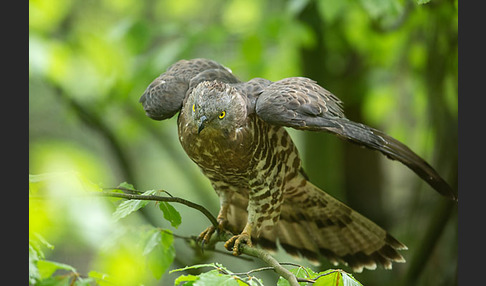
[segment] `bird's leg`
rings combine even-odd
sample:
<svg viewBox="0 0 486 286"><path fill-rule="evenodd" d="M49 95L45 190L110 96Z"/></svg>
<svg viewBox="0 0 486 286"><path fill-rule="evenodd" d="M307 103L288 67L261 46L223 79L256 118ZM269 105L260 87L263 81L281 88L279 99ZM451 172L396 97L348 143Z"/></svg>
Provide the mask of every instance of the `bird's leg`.
<svg viewBox="0 0 486 286"><path fill-rule="evenodd" d="M227 224L227 218L226 218L229 206L229 203L225 203L227 204L222 204L219 213L217 217L218 226L216 227L212 225L205 229L198 237L198 241L202 241L202 245L203 247L206 242L208 242L216 230L219 232L224 230Z"/></svg>
<svg viewBox="0 0 486 286"><path fill-rule="evenodd" d="M272 226L279 220L281 206L283 201L282 193L279 188L270 189L262 188L259 191L249 194L249 201L247 209L248 211L248 220L246 225L242 232L238 235L236 235L229 239L224 245L227 250L233 251L233 255L237 256L241 253L240 244L245 244L251 247L252 245L251 236L258 237L263 227Z"/></svg>
<svg viewBox="0 0 486 286"><path fill-rule="evenodd" d="M202 241L202 249L205 243L210 241L210 239L214 233L216 231L220 232L224 230L228 222L227 220L227 216L232 195L230 192L218 191L217 192L220 198L220 209L219 213L217 217L218 226L211 225L198 236L198 241Z"/></svg>

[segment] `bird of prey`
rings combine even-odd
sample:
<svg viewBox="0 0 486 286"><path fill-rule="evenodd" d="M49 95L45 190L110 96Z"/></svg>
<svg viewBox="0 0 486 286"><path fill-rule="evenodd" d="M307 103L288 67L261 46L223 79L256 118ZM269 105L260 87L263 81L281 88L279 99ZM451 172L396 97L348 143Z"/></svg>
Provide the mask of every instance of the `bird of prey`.
<svg viewBox="0 0 486 286"><path fill-rule="evenodd" d="M361 273L363 268L374 270L378 264L389 270L394 262L405 262L398 250L407 249L404 245L373 222L312 184L303 170L298 151L285 127L303 130L331 132L341 138L380 152L389 158L403 163L441 194L453 200L457 200L457 194L431 166L402 143L378 130L345 118L340 99L314 81L304 77L291 77L274 82L261 78L255 78L245 82L240 81L229 69L214 61L206 59L190 59L176 62L150 84L140 99L147 116L156 120L162 120L172 117L178 112L178 134L181 145L189 157L198 165L209 180L220 199L220 209L217 219L219 224L218 228L210 226L200 234L199 239L207 242L216 230L229 230L235 235L225 243L225 248L239 256L241 244L256 245L269 249L277 249L277 242L290 254L303 256L311 261L319 261L324 257L334 264L342 263Z"/></svg>

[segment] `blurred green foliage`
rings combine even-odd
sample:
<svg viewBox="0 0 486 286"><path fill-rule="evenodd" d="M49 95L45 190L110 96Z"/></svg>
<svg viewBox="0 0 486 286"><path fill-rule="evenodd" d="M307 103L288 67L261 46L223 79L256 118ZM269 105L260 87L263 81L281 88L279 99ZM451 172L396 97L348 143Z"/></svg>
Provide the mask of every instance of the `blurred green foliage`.
<svg viewBox="0 0 486 286"><path fill-rule="evenodd" d="M143 243L154 226L168 228L181 235L196 235L210 223L191 209L175 206L182 216L182 224L176 230L161 217L159 210L150 206L115 223L112 216L117 204L116 200L86 197L83 192L101 187L113 187L125 181L143 189L164 189L175 195L204 205L216 215L219 202L209 183L184 153L177 140L176 117L159 123L145 116L138 99L151 81L177 60L203 57L215 60L230 68L242 80L260 77L275 80L292 76L309 76L342 99L347 117L380 129L404 142L433 165L454 188L457 184L457 50L458 0L361 0L357 1L305 0L211 0L85 1L63 0L29 0L29 173L42 177L31 177L30 192L49 199L29 199L29 236L32 240L39 235L56 247L44 250L46 259L75 267L79 273L123 277L126 285L171 285L177 275L165 273L161 279L154 278L143 256ZM382 156L341 141L328 134L309 134L289 129L304 158L304 166L312 181L381 225L410 248L404 253L407 263L395 265L393 271L376 270L354 275L363 285L455 285L457 276L457 208L449 205L405 167ZM262 265L219 254L196 255L183 241L175 239L175 261L169 269L216 261L244 272ZM265 272L260 277L269 285L276 282L276 274ZM280 252L276 255L282 261L295 261L292 257ZM332 266L324 265L314 270L321 271Z"/></svg>

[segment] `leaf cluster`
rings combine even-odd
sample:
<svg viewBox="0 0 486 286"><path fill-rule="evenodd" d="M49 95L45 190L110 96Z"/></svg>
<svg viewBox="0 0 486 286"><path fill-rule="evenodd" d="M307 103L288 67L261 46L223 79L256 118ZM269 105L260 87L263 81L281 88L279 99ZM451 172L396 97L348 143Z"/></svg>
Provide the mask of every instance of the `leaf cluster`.
<svg viewBox="0 0 486 286"><path fill-rule="evenodd" d="M71 265L46 259L44 248L54 250L54 246L37 233L32 233L29 242L29 285L74 285L78 286L99 285L103 286L116 284L127 285L121 276L98 272L93 270L86 275L80 273ZM247 285L264 285L263 281L253 273L270 270L276 270L271 266L240 273L233 272L219 263L210 264L198 264L170 271L169 274L191 270L198 270L202 272L198 275L190 274L178 276L174 281L174 285ZM144 258L146 267L150 270L155 279L160 280L172 264L175 258L174 235L171 230L151 227L147 228L138 228L137 231L142 233L140 247L136 248ZM351 276L341 270L332 270L317 273L309 268L300 266L289 271L303 283L321 285L361 285ZM119 192L139 195L154 199L164 217L174 228L178 228L182 221L180 213L168 202L160 201L158 194L167 192L152 190L142 192L135 189L133 185L124 182L114 189L111 195L118 197ZM147 206L152 201L148 199L127 199L118 204L112 215L114 223L121 220ZM39 190L37 184L54 177L49 175L31 175L30 179L31 187L37 191L30 196L36 195ZM81 176L85 184L93 186L96 194L104 191ZM291 285L285 278L279 277L277 285L282 286ZM117 245L122 253L123 243ZM211 268L203 273L202 268Z"/></svg>
<svg viewBox="0 0 486 286"><path fill-rule="evenodd" d="M80 286L99 285L103 286L108 284L103 283L105 275L94 271L89 272L87 276L83 277L73 266L67 264L45 259L44 248L54 249L54 246L49 243L39 234L34 234L33 238L29 240L29 285L46 286Z"/></svg>
<svg viewBox="0 0 486 286"><path fill-rule="evenodd" d="M114 219L118 220L125 217L134 212L146 206L150 201L148 200L127 200L118 205L116 210L113 214ZM157 202L159 209L163 212L163 216L173 227L178 228L182 221L180 213L176 210L173 206L166 202ZM133 186L133 185L123 182L116 188L119 190L137 192ZM148 190L140 194L145 196L156 195L164 191L152 190Z"/></svg>
<svg viewBox="0 0 486 286"><path fill-rule="evenodd" d="M54 246L45 240L39 233L31 232L29 242L29 285L115 285L130 285L131 282L123 281L123 273L103 273L96 271L90 271L86 274L80 273L73 266L63 263L46 259L45 249L53 250ZM174 238L171 230L159 228L142 226L135 230L138 234L138 245L127 245L123 237L126 231L117 237L116 235L110 238L111 242L102 247L104 253L116 251L123 253L127 246L138 253L129 252L125 254L134 258L133 263L141 262L149 269L155 279L160 280L172 263L175 257ZM61 177L57 174L29 175L31 205L36 205L36 202L48 199L39 195L44 188L40 185L46 183L46 180L55 180ZM114 223L145 207L151 201L147 200L123 200L116 208L112 215ZM162 212L165 219L176 229L181 223L181 217L178 211L171 205L165 202L156 202ZM122 183L115 189L119 191L138 192L130 184ZM93 194L99 194L102 189L81 176L77 176L77 178L93 187ZM159 191L151 190L139 193L145 196L158 194ZM101 268L110 269L105 267Z"/></svg>
<svg viewBox="0 0 486 286"><path fill-rule="evenodd" d="M233 273L229 269L218 263L211 264L203 264L195 265L173 270L170 273L203 268L213 268L198 275L187 274L179 276L174 282L174 286L183 285L189 286L192 285L198 286L221 285L235 286L246 285L264 285L261 279L254 276L253 273L272 269L267 267L242 273ZM314 272L311 268L300 266L289 270L298 278L299 285L334 286L362 286L362 284L354 278L351 274L347 273L340 269L332 269L320 272ZM290 282L279 276L276 286L290 286Z"/></svg>

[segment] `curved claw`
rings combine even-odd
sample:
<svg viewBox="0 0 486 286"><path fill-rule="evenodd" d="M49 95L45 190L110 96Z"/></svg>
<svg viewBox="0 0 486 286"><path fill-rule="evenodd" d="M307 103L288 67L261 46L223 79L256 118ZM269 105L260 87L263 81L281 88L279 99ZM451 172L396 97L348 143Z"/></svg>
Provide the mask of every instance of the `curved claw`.
<svg viewBox="0 0 486 286"><path fill-rule="evenodd" d="M197 241L201 241L201 248L204 252L204 244L209 241L216 230L217 229L213 226L211 226L207 228L198 236Z"/></svg>
<svg viewBox="0 0 486 286"><path fill-rule="evenodd" d="M242 244L246 244L248 246L252 247L251 236L246 232L242 232L241 234L233 236L227 241L226 242L224 246L227 250L232 251L233 255L237 256L241 254L241 250L240 247Z"/></svg>
<svg viewBox="0 0 486 286"><path fill-rule="evenodd" d="M201 242L201 248L203 252L205 243L210 241L211 238L215 231L219 232L224 231L227 221L222 219L218 219L218 226L216 227L212 225L208 227L202 232L201 232L196 240Z"/></svg>

